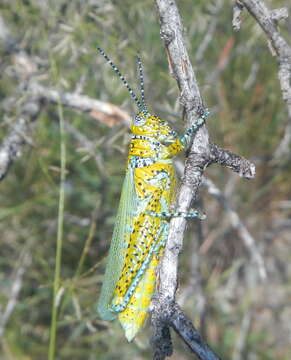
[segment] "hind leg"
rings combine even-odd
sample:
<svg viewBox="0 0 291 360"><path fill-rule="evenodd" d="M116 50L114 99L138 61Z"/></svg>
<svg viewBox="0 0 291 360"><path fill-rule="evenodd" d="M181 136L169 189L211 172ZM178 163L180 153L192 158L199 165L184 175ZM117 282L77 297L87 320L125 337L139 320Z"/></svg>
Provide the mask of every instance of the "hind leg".
<svg viewBox="0 0 291 360"><path fill-rule="evenodd" d="M193 218L197 218L202 220L206 218L206 215L199 210L193 209L188 212L171 212L163 211L158 213L151 211L147 211L147 214L151 216L160 218L165 219L169 219L173 217Z"/></svg>

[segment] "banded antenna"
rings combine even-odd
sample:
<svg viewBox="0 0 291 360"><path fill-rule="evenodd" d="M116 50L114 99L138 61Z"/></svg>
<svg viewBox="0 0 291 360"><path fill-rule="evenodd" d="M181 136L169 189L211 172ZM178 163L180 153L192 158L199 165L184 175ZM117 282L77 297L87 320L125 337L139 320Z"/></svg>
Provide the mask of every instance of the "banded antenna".
<svg viewBox="0 0 291 360"><path fill-rule="evenodd" d="M138 67L139 75L140 85L141 99L143 106L145 112L148 112L147 107L145 100L144 89L144 83L143 70L143 66L142 61L140 57L141 56L136 56L137 63Z"/></svg>
<svg viewBox="0 0 291 360"><path fill-rule="evenodd" d="M144 107L144 106L134 92L123 75L121 73L118 68L107 55L104 51L104 50L98 47L97 48L97 49L100 53L106 60L110 65L113 70L118 76L121 80L129 92L132 98L136 103L140 111L143 111Z"/></svg>

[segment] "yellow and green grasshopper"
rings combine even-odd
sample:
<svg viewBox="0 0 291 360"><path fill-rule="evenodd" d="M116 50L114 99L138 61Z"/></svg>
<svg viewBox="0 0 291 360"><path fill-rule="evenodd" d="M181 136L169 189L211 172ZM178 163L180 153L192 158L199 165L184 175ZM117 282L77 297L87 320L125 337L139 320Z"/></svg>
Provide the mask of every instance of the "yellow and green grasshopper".
<svg viewBox="0 0 291 360"><path fill-rule="evenodd" d="M204 122L207 115L207 111L193 123L183 136L179 136L167 123L156 116L149 113L145 100L144 91L143 69L141 59L137 56L137 62L139 73L141 98L137 96L117 67L101 48L97 49L107 61L126 87L139 110L132 122L131 127L132 136L130 141L126 172L123 186L106 268L105 275L98 303L98 313L103 320L111 321L117 317L125 331L128 341L132 340L145 322L155 287L157 267L168 237L169 221L172 217L199 218L205 218L198 210L192 210L188 213L170 211L174 198L176 186L176 178L173 163L174 156L188 147L193 135Z"/></svg>

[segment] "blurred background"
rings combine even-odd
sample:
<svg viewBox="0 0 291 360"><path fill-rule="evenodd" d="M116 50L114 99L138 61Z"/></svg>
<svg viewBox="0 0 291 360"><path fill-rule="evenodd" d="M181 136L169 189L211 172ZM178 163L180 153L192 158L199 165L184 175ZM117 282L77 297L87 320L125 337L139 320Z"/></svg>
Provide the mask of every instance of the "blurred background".
<svg viewBox="0 0 291 360"><path fill-rule="evenodd" d="M144 61L146 94L150 111L167 120L182 134L183 128L182 112L176 82L169 74L166 54L159 33L159 22L154 2L147 0L70 0L2 0L0 6L0 79L1 145L19 125L19 120L24 118L26 122L21 132L22 140L27 143L1 182L0 211L1 254L0 263L0 359L47 359L51 317L52 291L56 253L60 180L60 138L59 115L63 111L67 157L66 168L64 226L60 289L58 297L57 359L151 359L149 325L133 343L128 344L118 323L105 323L98 319L95 309L114 223L125 167L129 137L128 122L136 110L125 88L96 50L97 45L103 48L116 63L133 88L137 88L136 66L134 57L139 50ZM243 13L243 24L240 32L234 33L231 24L232 12L230 0L208 1L178 0L178 4L184 23L187 46L205 104L212 112L208 125L212 141L251 160L256 164L257 174L253 181L243 180L229 170L214 165L206 170L207 180L200 192L200 205L207 214L207 219L200 224L189 222L183 252L180 257L178 301L212 347L224 359L290 359L291 349L291 282L290 278L291 214L291 149L280 146L286 129L287 113L279 85L276 58L272 56L264 34L247 12ZM171 359L193 359L188 350L174 335L175 352ZM280 25L281 34L290 41L291 25L290 19ZM291 6L288 0L266 2L271 7ZM36 101L38 108L32 117L27 109L27 105ZM261 254L263 261L259 267L256 258ZM247 242L255 244L255 255ZM262 282L264 266L268 278ZM92 100L100 101L90 107ZM56 92L62 96L56 101Z"/></svg>

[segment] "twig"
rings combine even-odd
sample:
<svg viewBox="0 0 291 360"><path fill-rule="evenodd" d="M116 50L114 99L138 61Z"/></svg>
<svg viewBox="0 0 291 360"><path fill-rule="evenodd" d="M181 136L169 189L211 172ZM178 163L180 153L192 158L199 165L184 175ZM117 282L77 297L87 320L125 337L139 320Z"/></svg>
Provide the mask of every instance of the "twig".
<svg viewBox="0 0 291 360"><path fill-rule="evenodd" d="M264 261L257 247L254 239L235 210L231 206L225 197L222 193L212 181L208 178L204 178L203 184L205 184L210 195L217 199L223 208L227 211L232 227L236 229L240 237L243 241L245 245L249 252L249 254L255 264L260 277L263 280L265 280L267 276Z"/></svg>
<svg viewBox="0 0 291 360"><path fill-rule="evenodd" d="M4 138L0 147L0 181L4 178L13 162L21 153L24 146L28 144L28 140L32 125L37 118L42 108L44 101L58 105L58 101L64 106L77 110L90 113L90 115L109 126L110 127L120 123L125 123L128 127L130 123L130 115L115 105L97 100L84 95L73 93L67 93L44 87L38 84L34 83L29 85L28 90L28 94L29 98L23 108L19 119L15 121L11 130L8 135ZM94 143L89 144L81 134L78 134L78 141L88 148ZM66 123L66 130L72 133L76 136L76 130L70 124ZM97 163L99 163L98 155L94 156Z"/></svg>
<svg viewBox="0 0 291 360"><path fill-rule="evenodd" d="M2 337L5 330L5 328L14 309L17 303L17 300L22 287L23 277L27 268L30 264L31 258L27 252L20 256L20 260L21 264L17 270L16 271L15 276L11 289L8 301L4 311L0 316L0 338Z"/></svg>
<svg viewBox="0 0 291 360"><path fill-rule="evenodd" d="M214 144L210 144L210 155L211 163L216 163L226 167L239 174L239 176L248 179L252 179L255 175L255 165L248 160L228 150L222 149L218 145Z"/></svg>
<svg viewBox="0 0 291 360"><path fill-rule="evenodd" d="M153 343L154 353L154 358L164 359L169 354L166 350L163 354L163 349L171 349L170 334L165 328L172 326L183 340L200 359L215 359L219 358L210 350L202 352L196 351L198 344L195 337L188 338L186 334L191 333L190 321L176 322L171 317L177 310L175 302L175 295L177 287L177 278L178 256L183 244L183 238L186 222L184 218L173 218L170 223L168 240L160 267L160 281L157 291L157 295L152 302L152 322L154 329ZM156 0L161 28L161 35L164 41L172 73L178 84L181 94L180 101L183 106L187 121L187 127L198 116L205 111L194 72L189 60L183 37L183 27L177 6L174 0ZM193 141L186 163L183 181L177 197L177 210L184 212L189 209L192 199L195 199L200 185L205 168L212 163L219 163L230 168L246 178L254 178L254 165L240 157L211 144L206 126L202 126L198 131ZM178 312L182 317L182 312Z"/></svg>
<svg viewBox="0 0 291 360"><path fill-rule="evenodd" d="M128 113L120 109L118 106L91 98L85 95L81 95L77 93L68 93L56 90L57 89L48 88L36 83L30 83L28 88L28 92L34 97L38 97L50 103L57 104L60 102L63 106L78 110L84 112L89 113L93 117L104 123L109 126L113 126L118 123L123 123L130 124L130 117Z"/></svg>
<svg viewBox="0 0 291 360"><path fill-rule="evenodd" d="M17 121L14 123L12 128L9 133L3 141L0 147L0 180L2 180L6 175L11 165L16 158L20 156L23 146L27 144L27 140L28 136L31 131L31 127L33 122L37 117L40 111L40 104L38 99L32 99L23 107L22 113Z"/></svg>
<svg viewBox="0 0 291 360"><path fill-rule="evenodd" d="M262 29L267 37L272 49L272 54L276 56L278 61L278 76L282 93L283 100L285 101L287 108L288 118L282 139L274 153L274 159L277 160L286 154L290 154L291 134L291 81L290 83L291 75L291 48L278 29L278 21L285 20L288 16L288 11L286 8L282 8L273 10L268 9L263 0L241 0L236 2L234 10L238 7L240 7L242 12L243 7L245 7ZM234 17L240 17L240 13L237 15L234 11ZM235 30L240 30L240 24L237 28L235 25Z"/></svg>
<svg viewBox="0 0 291 360"><path fill-rule="evenodd" d="M202 223L197 221L194 225L193 237L192 235L191 239L191 243L189 251L191 252L188 278L187 285L184 289L179 291L179 304L182 306L193 294L193 289L195 289L195 310L200 318L200 320L204 317L207 303L206 297L204 292L203 281L200 271L201 259L199 252L199 245L203 242Z"/></svg>
<svg viewBox="0 0 291 360"><path fill-rule="evenodd" d="M0 39L6 52L14 55L14 63L21 65L16 68L16 75L29 83L22 89L27 91L28 99L22 110L20 115L13 125L11 130L7 136L2 141L0 148L0 181L5 177L12 163L21 153L23 148L28 142L29 135L33 123L37 118L42 108L44 100L51 103L56 104L60 103L64 106L70 107L76 110L87 112L93 117L104 123L108 126L112 126L119 122L129 124L130 120L130 115L113 104L103 102L78 93L67 93L44 87L29 79L33 79L37 66L34 59L28 55L25 51L21 50L17 40L12 34L1 15L0 16ZM81 86L82 81L78 84Z"/></svg>
<svg viewBox="0 0 291 360"><path fill-rule="evenodd" d="M239 0L237 0L233 6L233 14L232 25L235 31L239 31L240 30L241 22L241 14L243 10L243 6Z"/></svg>
<svg viewBox="0 0 291 360"><path fill-rule="evenodd" d="M198 359L219 360L219 357L213 353L206 342L204 341L199 333L177 304L175 302L167 304L167 308L162 308L157 311L153 312L152 321L155 324L154 329L154 335L151 340L151 343L155 350L154 356L154 360L161 360L165 358L165 356L171 356L173 349L169 330L169 326L173 328L191 350L196 355ZM160 302L158 306L163 306ZM158 314L162 314L162 316Z"/></svg>
<svg viewBox="0 0 291 360"><path fill-rule="evenodd" d="M107 175L106 169L104 168L103 164L102 155L98 152L96 152L96 143L87 137L67 121L65 121L64 124L66 132L72 135L78 143L82 146L82 150L86 151L87 152L86 159L90 157L92 157L95 161L97 167L100 171L100 175L102 176Z"/></svg>
<svg viewBox="0 0 291 360"><path fill-rule="evenodd" d="M259 68L259 64L256 62L254 62L251 67L250 73L243 85L243 89L246 90L248 90L254 83L256 79Z"/></svg>
<svg viewBox="0 0 291 360"><path fill-rule="evenodd" d="M218 15L221 9L223 8L224 2L223 0L220 0L216 2L214 10L212 12L211 21L203 39L196 51L195 59L197 63L201 62L203 59L205 52L214 36L214 34L216 30L218 22Z"/></svg>
<svg viewBox="0 0 291 360"><path fill-rule="evenodd" d="M243 360L244 358L244 354L243 354L245 347L249 331L251 326L252 314L251 310L249 309L248 308L244 314L242 321L239 335L235 345L233 356L232 355L232 360Z"/></svg>

